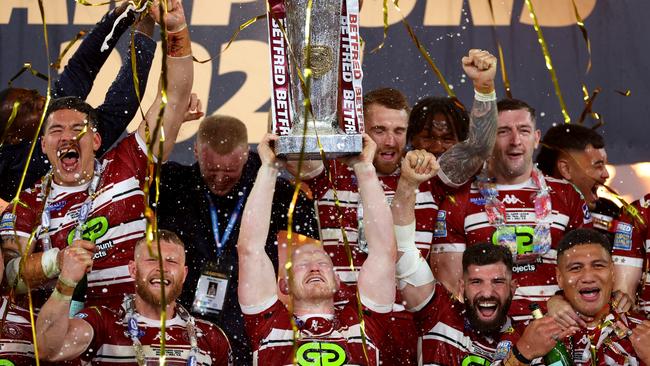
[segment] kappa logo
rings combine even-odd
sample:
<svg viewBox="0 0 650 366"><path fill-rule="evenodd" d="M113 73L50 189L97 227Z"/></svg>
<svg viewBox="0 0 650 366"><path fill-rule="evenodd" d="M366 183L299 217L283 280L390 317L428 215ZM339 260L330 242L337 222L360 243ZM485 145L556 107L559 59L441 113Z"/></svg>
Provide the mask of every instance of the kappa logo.
<svg viewBox="0 0 650 366"><path fill-rule="evenodd" d="M510 194L506 194L503 200L504 203L509 204L515 204L519 203L520 204L524 204L524 202L522 201L514 195Z"/></svg>
<svg viewBox="0 0 650 366"><path fill-rule="evenodd" d="M165 332L165 340L168 341L172 340L176 341L176 339L175 338L171 336L169 332ZM154 338L154 340L160 340L161 336L161 332L159 332Z"/></svg>

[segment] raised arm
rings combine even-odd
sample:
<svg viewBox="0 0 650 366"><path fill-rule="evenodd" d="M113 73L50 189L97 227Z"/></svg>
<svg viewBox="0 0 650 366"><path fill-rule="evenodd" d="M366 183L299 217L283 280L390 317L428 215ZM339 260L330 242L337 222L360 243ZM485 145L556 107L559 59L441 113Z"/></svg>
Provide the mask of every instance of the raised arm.
<svg viewBox="0 0 650 366"><path fill-rule="evenodd" d="M415 244L416 219L415 214L416 193L420 184L432 178L437 174L439 167L434 155L424 150L415 150L407 153L401 164L401 173L395 195L391 205L397 243L397 253L396 276L402 297L406 303L406 308L410 310L419 308L423 304L432 296L435 286L434 278L428 263L421 255L420 251Z"/></svg>
<svg viewBox="0 0 650 366"><path fill-rule="evenodd" d="M466 182L475 175L486 159L491 155L494 145L496 135L497 119L496 96L494 86L494 78L496 74L497 59L487 51L472 49L467 56L462 58L463 70L472 79L475 90L474 104L470 113L470 122L468 138L449 149L440 157L440 167L439 176L444 183L453 187L458 187Z"/></svg>
<svg viewBox="0 0 650 366"><path fill-rule="evenodd" d="M238 290L239 302L242 307L260 306L277 294L277 290L275 270L272 263L265 251L266 242L269 231L275 185L279 170L275 155L269 142L278 138L268 133L258 145L258 151L262 164L258 172L255 183L247 200L241 220L240 233L237 246L239 266L239 283Z"/></svg>
<svg viewBox="0 0 650 366"><path fill-rule="evenodd" d="M102 104L97 107L98 121L98 130L102 138L102 144L97 153L99 157L117 141L137 112L139 103L135 89L131 60L130 48L124 56L122 65L114 81L111 85ZM138 89L141 98L144 94L157 43L151 38L155 24L153 18L146 16L137 24L134 39L136 73L139 82Z"/></svg>
<svg viewBox="0 0 650 366"><path fill-rule="evenodd" d="M163 160L168 158L173 148L189 102L193 80L193 62L191 54L191 43L183 9L180 0L168 0L168 13L163 15L159 14L158 0L151 5L151 10L156 19L165 19L162 26L166 26L168 34L167 56L166 57L167 71L166 75L167 103L162 119L162 127L164 131ZM158 135L153 135L158 121L158 117L162 103L162 83L159 83L159 91L155 100L147 112L144 120L138 130L138 134L146 142L146 130L148 125L154 153L158 152L160 136L162 132L158 130Z"/></svg>
<svg viewBox="0 0 650 366"><path fill-rule="evenodd" d="M50 361L59 361L75 359L87 349L93 339L94 333L92 326L83 319L69 318L69 312L71 296L74 291L75 286L92 267L94 244L86 241L76 241L71 248L73 250L65 250L62 262L62 269L55 290L41 309L36 322L36 329L37 343L39 347L39 356L43 359Z"/></svg>
<svg viewBox="0 0 650 366"><path fill-rule="evenodd" d="M344 162L353 168L358 184L358 188L364 211L363 224L366 228L366 237L368 244L368 256L359 272L358 287L362 300L369 301L364 305L392 306L395 300L395 267L396 249L392 218L383 189L380 184L372 161L376 150L376 143L365 133L363 139L363 150L361 154L354 157L346 158Z"/></svg>

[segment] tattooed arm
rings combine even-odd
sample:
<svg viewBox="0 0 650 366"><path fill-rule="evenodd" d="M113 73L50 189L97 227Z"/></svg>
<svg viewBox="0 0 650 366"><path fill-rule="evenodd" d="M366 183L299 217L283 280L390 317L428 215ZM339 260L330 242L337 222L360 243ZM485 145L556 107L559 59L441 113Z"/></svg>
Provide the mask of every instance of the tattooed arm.
<svg viewBox="0 0 650 366"><path fill-rule="evenodd" d="M462 60L464 71L473 81L476 94L470 116L470 126L468 136L466 140L455 145L443 154L439 160L440 170L438 175L445 184L454 187L458 187L470 179L479 169L483 163L491 154L495 141L497 125L497 116L496 97L494 93L494 78L496 74L497 58L486 51L472 49Z"/></svg>

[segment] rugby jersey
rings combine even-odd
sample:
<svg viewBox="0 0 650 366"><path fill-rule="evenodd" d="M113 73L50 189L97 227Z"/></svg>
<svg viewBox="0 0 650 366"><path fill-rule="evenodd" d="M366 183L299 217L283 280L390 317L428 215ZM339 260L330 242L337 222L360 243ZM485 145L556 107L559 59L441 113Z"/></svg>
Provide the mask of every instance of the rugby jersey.
<svg viewBox="0 0 650 366"><path fill-rule="evenodd" d="M94 242L99 249L95 256L92 270L88 275L87 306L98 303L105 304L107 300L114 299L111 303L120 303L124 293L134 293L133 281L128 273L128 262L133 259L134 244L145 235L146 221L144 217L144 198L143 188L147 174L146 144L137 134L131 134L106 154L102 160L103 171L84 230L83 238ZM49 209L51 217L49 231L52 247L63 249L71 244L77 224L80 209L88 195L88 183L74 187L63 187L52 182ZM34 229L41 224L41 214L45 202L38 196L42 189L40 181L35 187L22 192L20 198L27 206L17 205L16 216L12 215L12 206L7 207L0 224L0 236L17 235L21 237L28 238ZM35 298L35 306L40 308L49 295L52 284L47 284ZM43 251L42 240L45 234L41 234L35 245L34 252Z"/></svg>
<svg viewBox="0 0 650 366"><path fill-rule="evenodd" d="M516 264L513 268L513 278L519 282L509 313L515 320L530 318L529 303L534 302L543 303L559 289L555 275L555 268L557 255L556 248L559 241L565 232L579 227L591 226L591 218L587 205L572 185L566 181L545 177L552 203L551 228L552 245L550 250L532 263ZM445 200L440 206L432 250L432 254L450 252L464 252L466 246L484 242L497 242L493 236L497 228L489 223L485 208L485 199L479 191L478 183L475 181L467 184ZM523 249L532 244L536 217L534 206L534 199L538 189L531 179L516 185L497 185L499 199L504 204L506 211L506 225L515 227L518 247Z"/></svg>
<svg viewBox="0 0 650 366"><path fill-rule="evenodd" d="M128 327L125 320L125 310L122 306L118 311L101 305L82 309L75 317L84 320L93 327L93 338L87 350L81 355L81 359L97 366L125 365L137 365L133 343L128 334ZM199 319L195 319L197 342L200 350L196 358L198 366L216 365L223 366L232 366L232 357L228 340L220 328L213 324ZM175 317L166 321L165 345L166 365L173 366L186 366L191 350L185 321L176 313ZM141 332L140 341L142 345L145 357L145 365L158 365L160 350L160 319L151 319L141 316L137 316L138 327Z"/></svg>

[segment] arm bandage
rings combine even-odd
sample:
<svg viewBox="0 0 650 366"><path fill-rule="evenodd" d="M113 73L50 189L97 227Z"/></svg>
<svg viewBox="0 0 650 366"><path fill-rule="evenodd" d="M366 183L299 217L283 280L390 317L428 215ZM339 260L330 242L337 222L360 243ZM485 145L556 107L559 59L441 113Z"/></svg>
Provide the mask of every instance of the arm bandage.
<svg viewBox="0 0 650 366"><path fill-rule="evenodd" d="M415 287L421 286L434 281L432 272L428 264L421 254L415 243L415 221L409 225L401 226L395 225L394 229L396 237L398 251L403 253L401 257L396 264L396 278L398 281L398 287L401 291L408 283Z"/></svg>

